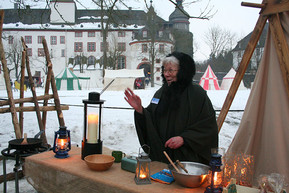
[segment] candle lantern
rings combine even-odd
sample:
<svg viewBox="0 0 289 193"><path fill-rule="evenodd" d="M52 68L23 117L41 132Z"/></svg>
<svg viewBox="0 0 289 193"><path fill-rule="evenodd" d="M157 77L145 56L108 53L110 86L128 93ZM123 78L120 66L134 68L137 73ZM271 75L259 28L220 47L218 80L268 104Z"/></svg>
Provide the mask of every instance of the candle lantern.
<svg viewBox="0 0 289 193"><path fill-rule="evenodd" d="M146 145L143 145L139 150L139 154L137 158L136 157L137 163L137 164L135 176L135 181L137 185L144 184L151 184L150 175L150 166L151 160L149 157L150 147ZM147 148L147 153L144 152L140 153L140 149L142 148Z"/></svg>
<svg viewBox="0 0 289 193"><path fill-rule="evenodd" d="M218 148L214 149L212 149L211 160L209 164L211 167L211 169L208 175L208 178L209 186L206 188L205 193L222 193L223 190L222 185L223 173L221 168L222 164L222 155L218 152Z"/></svg>
<svg viewBox="0 0 289 193"><path fill-rule="evenodd" d="M102 154L102 150L101 131L101 120L102 106L104 102L104 100L100 100L100 94L96 92L90 92L89 95L88 100L83 100L84 106L84 128L82 144L82 158L83 160L85 156L93 154Z"/></svg>
<svg viewBox="0 0 289 193"><path fill-rule="evenodd" d="M55 157L58 158L65 158L69 157L68 153L71 149L70 131L66 129L68 127L64 126L60 126L60 128L57 132L56 130L55 134L53 148L53 152L55 153Z"/></svg>

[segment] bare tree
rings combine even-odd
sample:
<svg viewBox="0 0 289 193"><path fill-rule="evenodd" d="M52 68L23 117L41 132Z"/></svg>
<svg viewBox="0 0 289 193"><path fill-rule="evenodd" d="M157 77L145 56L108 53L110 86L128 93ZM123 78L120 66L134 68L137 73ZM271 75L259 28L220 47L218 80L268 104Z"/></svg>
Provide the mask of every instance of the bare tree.
<svg viewBox="0 0 289 193"><path fill-rule="evenodd" d="M15 74L14 75L17 80L20 75L21 60L22 56L22 46L20 40L16 39L12 39L13 43L12 44L8 44L8 48L6 52L5 51L5 56L7 60L7 65L10 78L10 72L14 70Z"/></svg>
<svg viewBox="0 0 289 193"><path fill-rule="evenodd" d="M112 38L113 41L111 43L113 44L109 47L108 52L108 66L106 67L109 67L114 70L116 69L120 69L123 67L118 66L119 63L121 59L121 55L123 54L125 50L123 49L126 47L122 47L121 43L118 42L116 37L114 35Z"/></svg>
<svg viewBox="0 0 289 193"><path fill-rule="evenodd" d="M211 57L217 57L227 51L231 50L235 42L235 40L236 34L235 34L228 30L222 28L218 26L212 26L214 27L210 27L207 33L205 33L205 43L210 47Z"/></svg>

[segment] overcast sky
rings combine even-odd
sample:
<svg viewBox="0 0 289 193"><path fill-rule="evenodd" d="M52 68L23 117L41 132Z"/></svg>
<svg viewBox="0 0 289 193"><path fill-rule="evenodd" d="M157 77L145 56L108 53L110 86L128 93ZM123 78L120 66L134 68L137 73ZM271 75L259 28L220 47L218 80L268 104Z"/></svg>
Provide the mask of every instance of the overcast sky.
<svg viewBox="0 0 289 193"><path fill-rule="evenodd" d="M245 36L252 31L257 21L259 14L260 9L256 8L247 7L241 6L241 0L201 0L201 2L188 5L184 3L184 10L192 16L199 16L200 12L205 9L209 1L209 9L212 8L213 12L216 12L213 18L209 20L190 19L190 30L194 35L194 40L197 45L197 49L194 58L197 61L208 59L209 54L210 50L206 44L204 34L208 32L209 28L214 26L218 26L223 29L229 30L233 33L236 33L237 41ZM169 15L175 10L175 5L168 0L153 0L152 4L159 16L168 21ZM150 5L150 0L128 0L128 5L135 9L141 9L146 10L145 1ZM78 8L82 9L89 8L95 8L91 0L74 0L82 3L78 4ZM0 0L0 8L6 8L8 7L13 8L13 0ZM44 6L47 0L24 0L34 2L32 7L34 8L35 5L40 5ZM244 2L258 3L262 3L262 0L249 0ZM186 0L183 2L192 2L192 0Z"/></svg>

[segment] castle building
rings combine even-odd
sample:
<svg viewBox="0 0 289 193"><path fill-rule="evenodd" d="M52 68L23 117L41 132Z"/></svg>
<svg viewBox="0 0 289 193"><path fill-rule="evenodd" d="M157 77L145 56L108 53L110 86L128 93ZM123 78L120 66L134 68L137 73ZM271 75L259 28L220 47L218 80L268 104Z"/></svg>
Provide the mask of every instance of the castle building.
<svg viewBox="0 0 289 193"><path fill-rule="evenodd" d="M153 81L157 84L161 84L161 61L166 55L175 50L184 51L191 55L193 47L192 34L189 30L189 17L179 10L182 6L182 0L177 0L177 6L174 12L170 16L169 22L157 16L151 3L148 12L141 10L134 10L130 8L126 10L92 9L77 9L76 4L73 0L50 0L49 8L39 9L33 9L29 6L23 7L16 3L13 9L5 9L2 39L7 59L8 68L13 68L16 64L15 57L21 56L22 47L20 38L23 38L27 46L27 53L30 59L32 74L36 74L42 79L47 71L44 50L42 43L43 37L46 40L50 55L54 73L56 75L61 72L64 68L69 67L79 76L90 77L90 88L96 88L102 86L104 62L104 51L107 57L106 69L137 69L144 68L145 76L149 76L153 73ZM17 79L20 71L20 59L18 65L18 70L12 70L9 76L13 79Z"/></svg>

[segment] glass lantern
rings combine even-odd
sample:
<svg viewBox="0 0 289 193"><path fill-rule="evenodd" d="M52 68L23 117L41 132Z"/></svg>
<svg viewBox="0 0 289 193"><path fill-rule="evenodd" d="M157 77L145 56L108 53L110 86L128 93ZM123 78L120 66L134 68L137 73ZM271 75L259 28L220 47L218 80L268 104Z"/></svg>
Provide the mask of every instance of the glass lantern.
<svg viewBox="0 0 289 193"><path fill-rule="evenodd" d="M71 149L70 131L66 129L68 127L64 126L60 126L60 128L57 132L56 130L55 134L53 148L53 152L55 153L55 157L58 158L65 158L69 157L68 153Z"/></svg>
<svg viewBox="0 0 289 193"><path fill-rule="evenodd" d="M82 154L81 158L84 159L85 156L93 154L102 154L102 150L101 129L101 124L102 106L104 102L104 100L100 100L100 94L96 92L90 92L89 95L88 100L83 100L84 106L84 127L82 145Z"/></svg>
<svg viewBox="0 0 289 193"><path fill-rule="evenodd" d="M211 167L211 169L208 175L208 180L209 186L206 188L205 193L222 193L223 189L222 185L223 179L223 172L221 168L222 164L222 155L218 152L218 148L214 148L213 150L212 148L211 160L209 164Z"/></svg>
<svg viewBox="0 0 289 193"><path fill-rule="evenodd" d="M137 158L136 157L137 163L137 164L135 176L135 181L137 185L146 184L151 184L150 175L150 166L151 160L149 157L149 153L150 149L149 146L143 144L142 149L145 145L148 149L148 154L144 152L140 153L140 151L141 147L139 150L139 154Z"/></svg>

